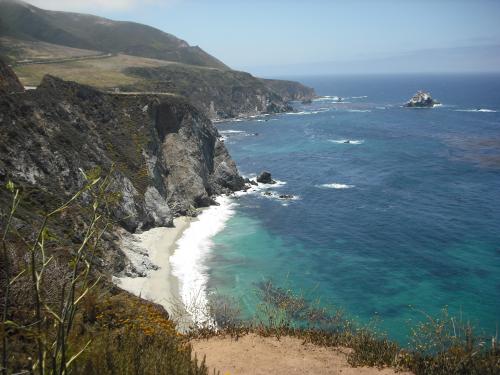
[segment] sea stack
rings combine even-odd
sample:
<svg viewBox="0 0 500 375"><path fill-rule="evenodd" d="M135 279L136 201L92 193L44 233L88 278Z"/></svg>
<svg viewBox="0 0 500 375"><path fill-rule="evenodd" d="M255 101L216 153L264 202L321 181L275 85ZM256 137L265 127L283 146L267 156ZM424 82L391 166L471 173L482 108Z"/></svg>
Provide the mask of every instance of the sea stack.
<svg viewBox="0 0 500 375"><path fill-rule="evenodd" d="M406 107L415 108L431 108L437 104L441 104L440 103L432 98L429 92L419 91L405 104Z"/></svg>
<svg viewBox="0 0 500 375"><path fill-rule="evenodd" d="M264 171L260 173L260 175L256 178L257 182L265 184L274 184L277 182L272 179L271 173L267 171Z"/></svg>

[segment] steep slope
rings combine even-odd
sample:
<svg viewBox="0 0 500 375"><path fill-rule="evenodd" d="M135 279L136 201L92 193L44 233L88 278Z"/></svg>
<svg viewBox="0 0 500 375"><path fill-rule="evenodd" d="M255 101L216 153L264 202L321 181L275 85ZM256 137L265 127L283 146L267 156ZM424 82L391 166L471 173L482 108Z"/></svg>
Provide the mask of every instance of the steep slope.
<svg viewBox="0 0 500 375"><path fill-rule="evenodd" d="M212 119L221 119L269 113L277 113L291 111L290 101L313 99L315 91L296 82L259 79L247 73L232 70L197 47L190 47L185 41L150 27L134 23L113 21L99 17L73 13L46 11L17 0L0 0L0 48L0 54L10 59L23 84L27 86L37 86L45 74L98 87L107 91L114 91L118 88L126 92L159 93L170 93L184 96Z"/></svg>
<svg viewBox="0 0 500 375"><path fill-rule="evenodd" d="M21 92L25 90L18 78L10 67L4 62L0 59L0 90L4 90L8 93L17 92Z"/></svg>
<svg viewBox="0 0 500 375"><path fill-rule="evenodd" d="M231 70L225 71L188 66L176 65L169 65L160 67L141 67L124 69L124 73L142 80L137 83L120 87L125 91L170 92L185 96L195 105L206 113L212 118L229 118L267 113L279 113L293 110L288 101L312 99L315 95L314 90L295 82L270 80L264 80L254 77L248 73Z"/></svg>
<svg viewBox="0 0 500 375"><path fill-rule="evenodd" d="M307 101L313 99L316 95L314 89L303 85L297 82L285 80L266 79L262 79L265 85L271 89L279 95L286 101Z"/></svg>
<svg viewBox="0 0 500 375"><path fill-rule="evenodd" d="M121 22L84 14L43 10L18 0L0 0L0 36L4 35L29 40L36 40L75 48L114 53L125 53L130 55L139 56L223 69L229 69L226 65L208 54L197 46L191 46L186 42L176 37L149 26L131 22Z"/></svg>
<svg viewBox="0 0 500 375"><path fill-rule="evenodd" d="M213 204L212 196L241 189L244 183L219 136L217 130L203 114L182 98L156 95L122 96L103 93L89 87L47 76L38 89L17 94L9 94L0 88L0 186L10 179L22 188L24 197L21 209L26 216L35 218L39 209L47 210L55 206L82 186L84 180L80 169L86 171L99 167L108 171L113 163L116 169L113 179L113 189L122 199L112 214L118 225L132 232L156 226L170 226L175 215L193 213L194 208ZM109 266L119 272L125 267L124 260L117 250L106 255ZM9 207L6 192L0 189L0 207Z"/></svg>

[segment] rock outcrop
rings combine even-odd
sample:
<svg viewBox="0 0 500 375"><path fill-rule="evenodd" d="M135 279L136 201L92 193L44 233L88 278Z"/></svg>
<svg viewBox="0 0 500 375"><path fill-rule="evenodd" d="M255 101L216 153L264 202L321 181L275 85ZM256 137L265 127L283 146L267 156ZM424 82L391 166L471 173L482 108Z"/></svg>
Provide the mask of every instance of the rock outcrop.
<svg viewBox="0 0 500 375"><path fill-rule="evenodd" d="M166 92L175 93L184 96L212 119L224 119L263 114L289 112L294 110L288 102L315 98L314 90L296 82L272 80L265 80L254 77L248 73L238 71L213 69L172 64L172 65L154 68L128 68L124 72L129 75L139 78L141 81L135 84L121 87L121 91Z"/></svg>
<svg viewBox="0 0 500 375"><path fill-rule="evenodd" d="M272 177L271 173L267 171L264 171L260 173L256 180L257 182L265 184L274 184L277 182L273 180Z"/></svg>
<svg viewBox="0 0 500 375"><path fill-rule="evenodd" d="M422 91L418 91L405 105L407 107L413 108L412 107L424 108L428 107L428 108L432 107L437 104L439 104L439 102L435 100L431 97L430 93Z"/></svg>
<svg viewBox="0 0 500 375"><path fill-rule="evenodd" d="M12 95L0 89L0 186L10 179L27 192L27 203L33 207L33 211L57 204L57 197L68 197L83 185L84 177L79 170L88 171L99 167L107 171L114 164L113 190L121 195L121 202L113 213L115 221L129 232L147 229L154 226L170 226L174 216L194 213L195 208L210 205L215 195L242 189L245 185L216 130L208 118L184 99L173 96L145 95L119 95L107 94L90 87L46 76L38 89ZM117 272L124 266L123 261L114 259L111 265ZM8 197L1 189L0 200L2 207L8 207Z"/></svg>
<svg viewBox="0 0 500 375"><path fill-rule="evenodd" d="M300 101L305 104L309 104L316 96L314 89L306 86L300 83L293 81L282 80L266 79L261 80L271 89L276 93L282 97L286 101Z"/></svg>
<svg viewBox="0 0 500 375"><path fill-rule="evenodd" d="M4 90L8 93L19 92L23 92L24 88L16 75L10 67L4 62L0 59L0 90Z"/></svg>

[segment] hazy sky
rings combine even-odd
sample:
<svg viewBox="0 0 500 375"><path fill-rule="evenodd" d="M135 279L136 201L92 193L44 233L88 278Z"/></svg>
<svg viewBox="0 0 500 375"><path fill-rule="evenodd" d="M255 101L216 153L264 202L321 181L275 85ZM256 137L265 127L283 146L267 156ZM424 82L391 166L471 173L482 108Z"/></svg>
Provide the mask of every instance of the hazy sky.
<svg viewBox="0 0 500 375"><path fill-rule="evenodd" d="M387 58L397 57L400 65L390 68L399 71L417 69L415 55L425 62L425 56L429 53L430 65L427 70L447 70L446 62L450 62L450 70L500 70L500 0L325 0L253 0L249 1L227 0L30 0L32 4L45 8L87 12L119 20L129 20L147 24L178 36L193 45L198 45L234 68L245 69L265 74L266 69L271 71L277 67L288 66L290 72L322 67L327 69L330 63L347 71L358 63L363 70L368 66L383 65ZM474 48L484 54L478 57Z"/></svg>

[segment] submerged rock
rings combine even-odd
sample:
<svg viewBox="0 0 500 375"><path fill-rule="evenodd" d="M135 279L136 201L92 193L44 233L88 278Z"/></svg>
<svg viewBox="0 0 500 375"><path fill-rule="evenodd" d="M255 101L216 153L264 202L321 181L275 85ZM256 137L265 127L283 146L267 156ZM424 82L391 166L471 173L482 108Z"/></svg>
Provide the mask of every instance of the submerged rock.
<svg viewBox="0 0 500 375"><path fill-rule="evenodd" d="M405 104L406 107L410 107L410 108L414 107L423 108L428 107L432 107L437 104L441 104L440 103L432 98L429 92L419 91Z"/></svg>
<svg viewBox="0 0 500 375"><path fill-rule="evenodd" d="M272 179L271 173L267 171L264 171L260 173L260 174L257 178L257 182L265 184L274 184L277 182Z"/></svg>

